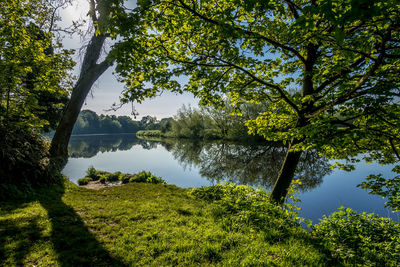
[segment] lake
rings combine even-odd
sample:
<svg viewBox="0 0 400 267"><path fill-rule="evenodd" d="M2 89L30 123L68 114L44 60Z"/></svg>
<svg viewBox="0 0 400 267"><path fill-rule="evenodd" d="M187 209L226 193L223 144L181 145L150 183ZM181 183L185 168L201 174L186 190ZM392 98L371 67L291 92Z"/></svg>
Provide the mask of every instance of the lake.
<svg viewBox="0 0 400 267"><path fill-rule="evenodd" d="M150 141L138 139L134 134L123 134L121 135L82 135L72 136L69 145L69 160L63 171L72 182L77 183L78 179L84 177L87 169L92 166L97 169L112 172L119 171L129 173L135 173L145 170L163 178L167 183L187 188L211 185L226 181L230 181L237 184L244 184L271 189L287 149L277 145L265 144L243 144L220 142L204 142L188 140L176 140ZM297 195L302 202L297 204L301 208L300 216L312 220L315 224L325 214L333 213L340 206L349 207L359 212L375 213L399 221L400 213L393 213L384 207L384 200L378 196L369 195L366 190L356 187L367 175L381 173L386 177L393 177L391 170L393 166L383 166L376 164L357 163L355 171L349 172L328 168L335 162L327 160L308 150L303 154L298 167L296 178L302 182Z"/></svg>

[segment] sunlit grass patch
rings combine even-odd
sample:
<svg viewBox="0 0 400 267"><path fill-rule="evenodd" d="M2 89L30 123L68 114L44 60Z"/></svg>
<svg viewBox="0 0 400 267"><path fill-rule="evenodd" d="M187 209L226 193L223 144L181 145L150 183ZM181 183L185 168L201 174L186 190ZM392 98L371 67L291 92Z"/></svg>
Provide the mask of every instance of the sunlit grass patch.
<svg viewBox="0 0 400 267"><path fill-rule="evenodd" d="M30 200L23 202L2 202L0 212L0 254L1 264L7 266L23 265L60 266L94 265L99 266L187 266L198 265L235 266L323 266L340 264L340 258L332 256L331 252L322 245L321 241L299 225L294 215L281 208L268 203L265 192L248 187L227 185L188 190L171 185L140 183L130 183L123 186L92 190L85 189L66 182L64 188L52 187L43 190Z"/></svg>

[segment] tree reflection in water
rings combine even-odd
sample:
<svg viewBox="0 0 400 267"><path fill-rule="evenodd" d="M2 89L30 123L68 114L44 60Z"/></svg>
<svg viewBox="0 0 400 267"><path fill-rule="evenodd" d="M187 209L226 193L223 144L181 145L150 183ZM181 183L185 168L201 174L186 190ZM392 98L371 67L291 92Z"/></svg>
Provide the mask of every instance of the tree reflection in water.
<svg viewBox="0 0 400 267"><path fill-rule="evenodd" d="M152 141L148 141L142 140L137 138L135 134L118 134L116 135L75 135L71 137L68 148L69 150L69 158L90 158L96 156L100 152L115 152L119 150L122 151L130 150L134 145L140 145L143 149L147 149L147 150L155 148L159 142Z"/></svg>
<svg viewBox="0 0 400 267"><path fill-rule="evenodd" d="M144 149L151 149L156 148L159 143L168 151L171 152L175 159L185 168L197 167L200 171L200 175L214 183L218 183L224 181L231 181L237 184L246 184L255 186L270 187L273 185L278 173L286 152L286 148L275 144L246 144L215 142L209 142L180 139L165 139L162 141L139 140L134 134L128 134L124 135L89 135L73 136L69 144L70 158L77 158L82 157L87 158L94 157L99 152L114 152L120 150L129 150L135 145L140 145ZM322 183L323 177L331 172L328 161L313 151L307 151L303 153L297 170L296 179L300 179L302 184L298 189L303 192L313 189Z"/></svg>
<svg viewBox="0 0 400 267"><path fill-rule="evenodd" d="M167 150L171 151L173 155L185 168L196 167L200 168L200 174L215 183L226 181L231 181L237 184L246 184L255 186L272 187L276 178L283 160L286 153L286 148L275 144L242 144L215 142L195 142L187 140L168 140L161 143ZM306 151L301 158L296 176L302 183L298 188L302 192L310 190L316 187L322 183L323 177L331 172L330 165L326 159L319 156L315 151Z"/></svg>

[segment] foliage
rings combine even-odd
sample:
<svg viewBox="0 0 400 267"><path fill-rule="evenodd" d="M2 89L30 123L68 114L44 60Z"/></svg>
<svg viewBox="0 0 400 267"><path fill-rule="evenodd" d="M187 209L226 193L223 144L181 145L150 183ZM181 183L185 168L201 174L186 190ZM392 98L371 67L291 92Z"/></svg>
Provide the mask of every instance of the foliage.
<svg viewBox="0 0 400 267"><path fill-rule="evenodd" d="M57 182L58 178L48 166L49 160L48 156L49 143L43 138L41 134L27 126L23 127L10 123L5 122L0 119L0 199L12 198L10 199L18 198L29 192L34 188L46 184Z"/></svg>
<svg viewBox="0 0 400 267"><path fill-rule="evenodd" d="M141 137L159 137L163 136L163 133L159 130L141 130L136 133L136 136Z"/></svg>
<svg viewBox="0 0 400 267"><path fill-rule="evenodd" d="M138 121L133 121L130 117L126 116L118 116L113 115L111 116L102 114L99 116L94 112L90 110L82 110L79 115L76 122L72 134L80 134L103 133L133 133L144 128Z"/></svg>
<svg viewBox="0 0 400 267"><path fill-rule="evenodd" d="M77 181L79 183L77 184L81 186L83 185L87 185L89 182L94 181L93 178L87 177L83 178L82 178Z"/></svg>
<svg viewBox="0 0 400 267"><path fill-rule="evenodd" d="M197 198L212 201L218 205L214 214L218 219L222 220L222 225L228 230L238 230L245 226L249 226L255 229L263 230L267 234L272 235L268 238L275 238L278 240L286 237L286 235L290 234L291 230L297 223L295 220L295 215L287 210L281 208L273 203L269 202L267 192L262 189L255 189L251 186L239 185L235 185L231 183L226 183L208 187L194 188L189 191L189 194ZM276 225L280 231L276 231Z"/></svg>
<svg viewBox="0 0 400 267"><path fill-rule="evenodd" d="M128 174L122 173L118 171L113 173L97 170L93 166L88 169L84 178L78 179L78 185L86 185L90 182L99 180L101 183L114 183L119 181L124 184L129 183L142 183L163 184L167 184L162 178L154 176L150 172L142 171L136 174Z"/></svg>
<svg viewBox="0 0 400 267"><path fill-rule="evenodd" d="M375 1L360 7L361 1L345 1L336 6L330 1L299 1L291 4L280 0L269 1L264 4L254 3L250 5L232 0L200 2L190 0L180 1L176 4L161 0L148 13L148 34L145 38L147 49L140 46L141 39L127 43L121 48L129 52L129 58L121 58L119 69L133 95L138 90L154 90L162 86L191 91L205 103L216 103L223 106L223 96L228 93L234 106L244 102L272 102L265 112L248 124L252 132L261 134L268 140L290 141L294 138L298 140L297 149L314 148L332 157L352 156L361 151L381 150L388 152L380 158L392 156L389 138L398 147L398 122L399 108L397 100L399 79L396 75L399 67L399 26L398 3L394 1ZM181 75L186 75L190 78L181 85L175 81Z"/></svg>
<svg viewBox="0 0 400 267"><path fill-rule="evenodd" d="M125 99L139 99L156 94L161 89L192 92L203 104L223 107L225 98L229 97L233 106L237 107L244 103L270 103L263 113L247 123L251 133L257 133L267 140L290 143L291 156L298 157L303 150L314 149L330 158L353 158L360 153L380 163L392 163L396 161L395 155L400 149L400 107L399 103L400 31L399 2L394 0L367 1L361 0L348 0L336 2L330 0L312 1L286 1L282 0L258 1L214 0L210 1L182 0L174 1L158 0L146 14L147 32L141 36L129 37L129 28L123 33L126 41L117 46L120 50L117 71L126 83ZM287 161L285 166L288 170L287 181L291 181L295 168Z"/></svg>
<svg viewBox="0 0 400 267"><path fill-rule="evenodd" d="M369 190L369 194L378 195L388 199L385 205L386 207L392 209L394 213L400 211L400 175L395 176L395 177L390 179L386 179L380 174L378 175L370 175L366 178L366 182L361 183L358 187ZM393 170L395 172L400 173L400 167L396 166Z"/></svg>
<svg viewBox="0 0 400 267"><path fill-rule="evenodd" d="M259 135L252 136L248 134L248 130L244 123L247 120L255 118L265 105L260 105L252 104L242 105L242 112L241 116L233 114L234 110L232 106L226 101L224 109L219 109L212 107L201 106L200 109L195 109L184 105L179 109L175 118L171 122L170 130L165 132L165 135L171 137L212 140L217 139L244 141L258 141L261 139Z"/></svg>
<svg viewBox="0 0 400 267"><path fill-rule="evenodd" d="M53 30L57 27L57 9L63 6L67 1L57 1L37 0L32 1L22 0L12 0L8 1L1 1L0 10L0 166L0 198L13 198L23 195L38 186L58 181L53 169L49 169L48 144L40 134L54 129L61 115L62 109L68 100L71 81L70 71L74 64L71 58L72 51L63 50L60 41L54 34Z"/></svg>
<svg viewBox="0 0 400 267"><path fill-rule="evenodd" d="M12 0L10 1L2 1L0 8L0 67L3 71L0 75L0 115L3 124L5 121L26 127L35 128L45 132L54 129L61 115L62 110L68 99L71 82L71 77L68 72L72 69L74 64L71 58L71 51L63 50L60 42L51 31L56 28L57 10L55 3L42 0L29 1L25 0L20 1Z"/></svg>
<svg viewBox="0 0 400 267"><path fill-rule="evenodd" d="M161 177L157 177L153 175L150 172L142 171L137 174L132 176L129 181L130 182L148 183L157 184L166 184L166 183Z"/></svg>
<svg viewBox="0 0 400 267"><path fill-rule="evenodd" d="M97 170L92 166L91 167L90 166L86 172L86 177L90 178L94 180L98 180L99 179L99 175Z"/></svg>
<svg viewBox="0 0 400 267"><path fill-rule="evenodd" d="M139 121L133 120L128 116L102 115L97 115L94 111L88 110L82 110L79 115L73 129L73 134L82 134L105 133L135 133L141 130L156 130L162 127L167 127L166 125L171 118L165 118L159 121L154 117L149 116L145 116Z"/></svg>
<svg viewBox="0 0 400 267"><path fill-rule="evenodd" d="M348 208L346 209L342 207L340 210L323 219L320 223L313 226L313 234L322 241L322 242L331 252L334 257L342 260L345 265L358 266L398 266L400 262L400 225L387 218L382 218L372 214L358 214L354 211Z"/></svg>

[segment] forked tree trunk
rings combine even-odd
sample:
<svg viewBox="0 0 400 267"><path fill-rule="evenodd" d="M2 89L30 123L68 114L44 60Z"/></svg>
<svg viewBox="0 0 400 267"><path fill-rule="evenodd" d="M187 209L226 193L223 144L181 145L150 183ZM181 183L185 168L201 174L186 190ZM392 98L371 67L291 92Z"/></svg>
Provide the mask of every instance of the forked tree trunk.
<svg viewBox="0 0 400 267"><path fill-rule="evenodd" d="M112 65L112 61L106 58L102 63L97 64L106 36L102 35L96 35L98 36L93 36L86 50L86 53L83 61L79 78L73 89L70 101L68 102L51 143L50 153L52 164L58 170L65 164L68 154L68 143L75 123L86 97L94 83L108 67Z"/></svg>
<svg viewBox="0 0 400 267"><path fill-rule="evenodd" d="M270 200L278 204L282 204L284 202L295 173L302 151L291 151L292 146L295 144L295 140L292 140L289 145L284 161L280 170L276 181L273 188L270 196Z"/></svg>

